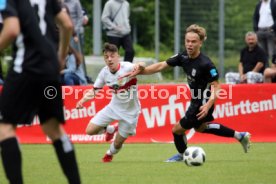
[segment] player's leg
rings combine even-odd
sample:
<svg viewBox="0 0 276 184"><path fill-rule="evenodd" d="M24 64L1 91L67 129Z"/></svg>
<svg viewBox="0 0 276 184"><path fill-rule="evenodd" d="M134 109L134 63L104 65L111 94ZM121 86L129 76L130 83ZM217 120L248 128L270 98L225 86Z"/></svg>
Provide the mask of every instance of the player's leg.
<svg viewBox="0 0 276 184"><path fill-rule="evenodd" d="M251 137L250 133L246 132L239 132L232 129L221 124L213 122L209 123L205 123L201 124L201 126L195 129L198 132L206 133L224 137L233 137L237 139L242 145L244 149L245 152L247 152L250 147L250 137Z"/></svg>
<svg viewBox="0 0 276 184"><path fill-rule="evenodd" d="M104 127L105 126L98 125L94 123L91 121L90 121L86 128L86 134L90 135L94 135L101 134L105 132Z"/></svg>
<svg viewBox="0 0 276 184"><path fill-rule="evenodd" d="M36 88L33 88L34 84L32 82L34 78L26 75L18 74L12 74L10 73L7 77L5 82L1 93L0 104L0 147L2 160L5 172L8 179L10 183L23 183L22 168L22 159L21 152L17 138L15 130L18 123L26 124L30 124L33 119L33 108L35 104L36 98Z"/></svg>
<svg viewBox="0 0 276 184"><path fill-rule="evenodd" d="M115 138L114 142L112 142L109 149L108 149L106 153L102 159L103 162L111 162L113 158L113 155L117 154L121 149L123 145L123 144L127 138L128 137L123 137L123 136L119 134L121 133L117 133L115 137Z"/></svg>
<svg viewBox="0 0 276 184"><path fill-rule="evenodd" d="M105 137L106 141L111 141L109 140L113 139L114 134L118 131L118 124L108 125L112 122L117 118L114 113L109 107L110 106L107 106L104 108L93 117L87 126L86 131L86 133L89 135L93 135L105 133Z"/></svg>
<svg viewBox="0 0 276 184"><path fill-rule="evenodd" d="M186 117L185 117L181 119L179 123L175 124L172 130L173 135L174 139L174 143L176 148L178 152L178 153L174 155L165 161L168 162L175 162L182 161L183 159L183 154L187 148L187 139L185 133L185 131L191 127L192 126L190 121L188 121ZM184 127L186 128L183 128Z"/></svg>
<svg viewBox="0 0 276 184"><path fill-rule="evenodd" d="M113 139L114 136L117 131L118 133L118 129L119 125L120 124L116 123L112 125L108 125L105 129L105 141L107 141L107 142Z"/></svg>
<svg viewBox="0 0 276 184"><path fill-rule="evenodd" d="M105 141L109 141L112 140L115 134L118 130L118 123L116 123L112 125L98 125L91 120L89 124L87 126L86 130L86 134L91 135L95 135L105 133ZM113 120L108 121L110 122ZM96 122L98 122L97 120Z"/></svg>
<svg viewBox="0 0 276 184"><path fill-rule="evenodd" d="M5 169L6 176L11 184L15 183L19 184L23 183L22 170L22 162L21 153L18 141L16 137L15 131L15 127L11 124L4 123L0 123L0 145L1 155L4 171Z"/></svg>
<svg viewBox="0 0 276 184"><path fill-rule="evenodd" d="M115 139L112 144L111 144L109 149L106 153L102 160L104 162L111 162L114 154L117 154L120 150L122 148L123 144L128 137L130 136L134 136L136 133L136 128L138 120L139 114L137 111L137 115L132 115L122 114L118 113L113 115L118 117L117 118L119 121L118 132L115 137Z"/></svg>
<svg viewBox="0 0 276 184"><path fill-rule="evenodd" d="M42 129L47 136L51 139L58 158L59 162L64 173L67 178L69 183L80 183L80 177L76 159L74 148L71 142L63 129L61 124L65 122L64 118L63 107L63 103L60 83L56 81L50 82L44 81L40 81L37 86L40 90L39 94L41 95L39 99L40 103L38 105L38 114L41 124ZM56 97L53 99L49 99L45 98L43 91L49 86L53 86L56 90Z"/></svg>
<svg viewBox="0 0 276 184"><path fill-rule="evenodd" d="M74 148L71 142L65 132L61 126L59 121L53 118L46 121L42 124L42 128L44 132L52 141L59 161L63 171L67 178L69 183L73 183L76 184L81 183L80 181L80 177L76 159Z"/></svg>

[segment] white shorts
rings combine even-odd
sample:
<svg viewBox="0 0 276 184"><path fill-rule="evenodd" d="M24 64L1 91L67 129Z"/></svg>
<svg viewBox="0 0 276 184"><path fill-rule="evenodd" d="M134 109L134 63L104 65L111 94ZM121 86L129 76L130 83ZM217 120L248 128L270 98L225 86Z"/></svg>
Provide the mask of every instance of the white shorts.
<svg viewBox="0 0 276 184"><path fill-rule="evenodd" d="M121 136L125 138L129 137L127 136L132 136L136 134L136 129L139 116L139 112L138 110L137 115L133 116L134 115L128 115L125 113L116 112L113 110L108 106L106 106L93 117L89 122L102 127L107 127L110 123L117 120L118 121L119 121L118 131Z"/></svg>

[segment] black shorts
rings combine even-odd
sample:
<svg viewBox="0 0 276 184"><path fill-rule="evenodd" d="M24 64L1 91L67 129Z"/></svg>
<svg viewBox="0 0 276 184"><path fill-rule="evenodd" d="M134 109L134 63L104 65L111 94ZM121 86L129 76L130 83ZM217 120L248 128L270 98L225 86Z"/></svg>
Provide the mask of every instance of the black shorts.
<svg viewBox="0 0 276 184"><path fill-rule="evenodd" d="M202 123L213 121L214 119L213 115L212 114L214 110L214 106L212 106L208 112L207 116L200 120L198 120L196 115L199 113L199 109L202 104L197 104L191 103L184 117L180 120L180 124L182 128L187 129L187 130L192 128L196 128L196 129L200 127Z"/></svg>
<svg viewBox="0 0 276 184"><path fill-rule="evenodd" d="M6 79L4 83L0 97L0 111L1 109L0 123L10 123L15 125L20 124L31 124L36 114L39 118L42 124L46 121L52 118L56 118L59 122L64 123L63 103L61 90L61 86L60 81L56 80L49 81L32 75L24 74L10 73Z"/></svg>

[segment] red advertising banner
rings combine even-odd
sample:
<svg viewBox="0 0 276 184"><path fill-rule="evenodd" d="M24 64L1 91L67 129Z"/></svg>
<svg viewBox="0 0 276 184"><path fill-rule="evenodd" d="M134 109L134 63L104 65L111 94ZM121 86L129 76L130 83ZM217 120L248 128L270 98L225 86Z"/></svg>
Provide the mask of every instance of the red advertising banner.
<svg viewBox="0 0 276 184"><path fill-rule="evenodd" d="M276 84L259 84L251 85L249 84L245 85L222 85L220 96L216 104L214 113L215 121L238 131L247 131L251 133L253 142L276 142ZM138 93L141 104L141 112L137 128L137 132L135 136L129 138L126 142L133 143L168 142L172 142L172 137L171 130L174 124L180 120L184 115L189 105L190 98L193 94L185 84L169 85L139 85ZM90 87L77 86L79 87L63 86L64 112L66 120L65 128L71 140L76 143L87 143L104 142L104 135L100 135L90 136L85 134L86 127L92 117L106 105L108 104L112 95L106 88L93 100L86 103L84 109L75 109L76 103ZM39 121L36 117L32 126L26 126L18 127L17 132L21 143L49 143L49 140L42 132L39 125ZM220 137L208 134L197 133L192 129L186 133L190 143L196 143L207 142L211 143L222 142L233 142L235 139Z"/></svg>

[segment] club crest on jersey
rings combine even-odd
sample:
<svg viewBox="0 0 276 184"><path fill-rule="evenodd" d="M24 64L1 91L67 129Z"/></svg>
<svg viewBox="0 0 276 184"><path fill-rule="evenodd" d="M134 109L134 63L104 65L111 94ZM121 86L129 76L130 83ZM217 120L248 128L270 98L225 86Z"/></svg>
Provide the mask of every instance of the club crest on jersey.
<svg viewBox="0 0 276 184"><path fill-rule="evenodd" d="M193 68L191 74L193 77L196 75L196 69Z"/></svg>
<svg viewBox="0 0 276 184"><path fill-rule="evenodd" d="M117 90L121 87L117 84L113 84L115 85L112 85L112 88L115 90Z"/></svg>

